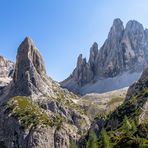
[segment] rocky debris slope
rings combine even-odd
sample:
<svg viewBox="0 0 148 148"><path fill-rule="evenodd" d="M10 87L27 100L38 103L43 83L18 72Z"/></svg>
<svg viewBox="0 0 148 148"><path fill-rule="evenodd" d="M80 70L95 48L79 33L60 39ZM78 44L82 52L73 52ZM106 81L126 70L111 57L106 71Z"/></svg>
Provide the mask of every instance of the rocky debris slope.
<svg viewBox="0 0 148 148"><path fill-rule="evenodd" d="M93 92L105 92L116 89L122 88L130 85L139 78L141 73L146 66L147 68L148 60L148 30L143 28L142 24L134 20L129 21L124 29L123 22L119 19L115 19L108 35L108 37L101 48L99 50L97 43L94 43L90 50L90 56L88 61L80 55L78 58L77 65L72 74L65 80L60 84L64 87L72 91L82 94ZM116 82L116 77L118 77L120 82L116 85L113 84ZM111 79L112 83L107 83L106 80ZM105 89L100 89L108 86L109 84L109 88ZM128 77L125 77L124 74L128 74ZM133 81L128 81L134 77ZM128 82L127 84L123 81ZM124 76L124 81L122 80Z"/></svg>
<svg viewBox="0 0 148 148"><path fill-rule="evenodd" d="M125 100L122 105L121 105L114 111L107 116L101 117L101 116L97 118L91 126L90 131L97 135L99 144L100 147L104 147L104 145L110 147L148 147L148 141L147 137L148 133L148 87L148 68L144 70L144 71L138 82L134 83L128 90ZM88 139L92 137L90 135Z"/></svg>
<svg viewBox="0 0 148 148"><path fill-rule="evenodd" d="M14 63L12 61L8 60L1 56L0 57L0 87L3 87L7 85L12 79L14 71Z"/></svg>
<svg viewBox="0 0 148 148"><path fill-rule="evenodd" d="M26 37L19 47L17 54L15 70L12 82L4 89L2 94L0 97L0 105L1 103L0 112L0 144L7 148L14 148L18 147L27 148L68 148L72 145L78 144L80 138L86 134L90 124L88 119L83 109L81 109L79 105L74 103L71 99L78 99L78 96L75 95L67 90L60 88L60 86L50 78L47 76L43 60L38 50L35 46L32 40L28 37Z"/></svg>
<svg viewBox="0 0 148 148"><path fill-rule="evenodd" d="M128 88L128 87L108 92L99 94L100 93L93 93L84 95L84 96L77 100L77 104L80 104L86 111L88 117L93 120L95 118L99 117L103 115L107 115L106 116L111 112L112 112L120 105L124 102L125 98Z"/></svg>

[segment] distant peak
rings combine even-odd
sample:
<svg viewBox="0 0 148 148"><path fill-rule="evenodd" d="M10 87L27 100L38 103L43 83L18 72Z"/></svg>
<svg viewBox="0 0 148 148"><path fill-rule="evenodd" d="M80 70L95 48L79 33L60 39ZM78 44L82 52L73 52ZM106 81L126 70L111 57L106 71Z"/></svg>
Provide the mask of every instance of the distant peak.
<svg viewBox="0 0 148 148"><path fill-rule="evenodd" d="M135 20L132 20L128 21L128 22L126 26L126 28L136 28L137 30L137 26L139 29L139 27L143 28L143 25L137 21Z"/></svg>
<svg viewBox="0 0 148 148"><path fill-rule="evenodd" d="M80 54L77 59L77 64L81 62L83 60L83 56L84 55Z"/></svg>
<svg viewBox="0 0 148 148"><path fill-rule="evenodd" d="M94 42L92 46L93 47L99 48L98 47L98 46L97 42Z"/></svg>
<svg viewBox="0 0 148 148"><path fill-rule="evenodd" d="M114 40L118 41L119 42L121 40L124 30L123 22L118 18L116 19L114 19L113 24L108 35L108 40L110 43L110 44L114 42ZM114 46L112 45L111 45L109 46Z"/></svg>
<svg viewBox="0 0 148 148"><path fill-rule="evenodd" d="M127 24L141 24L141 23L135 20L130 20L130 22L129 20Z"/></svg>
<svg viewBox="0 0 148 148"><path fill-rule="evenodd" d="M25 38L21 44L20 46L23 47L27 48L31 46L35 46L34 42L33 41L30 37L26 36L28 37L25 37Z"/></svg>
<svg viewBox="0 0 148 148"><path fill-rule="evenodd" d="M80 59L82 59L83 55L81 54L79 54L78 59L82 58Z"/></svg>
<svg viewBox="0 0 148 148"><path fill-rule="evenodd" d="M113 24L114 26L119 25L123 25L123 23L120 18L116 18L115 20L114 18Z"/></svg>
<svg viewBox="0 0 148 148"><path fill-rule="evenodd" d="M33 43L33 39L32 41L31 37L27 36L26 38L25 36L24 42Z"/></svg>
<svg viewBox="0 0 148 148"><path fill-rule="evenodd" d="M90 61L92 57L93 58L96 57L96 56L98 52L98 45L95 41L90 49Z"/></svg>

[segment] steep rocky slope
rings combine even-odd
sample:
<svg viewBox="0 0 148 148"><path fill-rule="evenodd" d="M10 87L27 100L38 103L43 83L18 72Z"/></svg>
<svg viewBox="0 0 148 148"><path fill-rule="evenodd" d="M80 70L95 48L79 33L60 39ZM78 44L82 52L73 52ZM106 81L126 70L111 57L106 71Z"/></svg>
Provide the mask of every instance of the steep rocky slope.
<svg viewBox="0 0 148 148"><path fill-rule="evenodd" d="M111 112L112 112L120 105L124 102L128 88L128 87L108 92L99 94L100 93L95 93L87 94L79 99L77 99L76 103L81 105L86 111L88 117L92 120L95 118L106 115L106 116Z"/></svg>
<svg viewBox="0 0 148 148"><path fill-rule="evenodd" d="M76 145L81 137L86 134L90 124L89 120L85 114L84 110L80 108L80 106L72 101L72 99L78 99L78 96L75 95L64 89L60 88L60 86L50 78L47 76L43 60L38 50L35 46L32 40L28 37L26 37L19 47L18 50L15 69L12 81L3 90L3 92L0 96L0 146L3 146L5 148L15 148L19 147L24 148L68 148L72 145Z"/></svg>
<svg viewBox="0 0 148 148"><path fill-rule="evenodd" d="M72 91L77 93L84 94L94 92L105 92L121 88L126 87L130 85L140 77L141 73L146 66L147 68L148 60L148 30L143 28L142 24L134 20L129 21L124 29L123 22L119 19L115 19L109 33L107 38L102 47L99 50L97 43L94 43L90 50L90 56L88 61L80 55L79 56L77 61L77 65L72 74L65 80L60 85Z"/></svg>
<svg viewBox="0 0 148 148"><path fill-rule="evenodd" d="M96 134L98 138L95 142L98 142L97 146L101 148L106 147L114 147L112 148L121 147L136 147L141 148L141 147L145 148L148 147L148 136L147 138L148 132L148 81L148 68L144 70L144 71L138 82L134 83L128 90L125 101L114 111L107 116L102 117L98 117L91 126L90 131L90 133ZM92 138L92 134L91 136L90 134L88 139ZM90 145L91 144L89 139L88 141Z"/></svg>

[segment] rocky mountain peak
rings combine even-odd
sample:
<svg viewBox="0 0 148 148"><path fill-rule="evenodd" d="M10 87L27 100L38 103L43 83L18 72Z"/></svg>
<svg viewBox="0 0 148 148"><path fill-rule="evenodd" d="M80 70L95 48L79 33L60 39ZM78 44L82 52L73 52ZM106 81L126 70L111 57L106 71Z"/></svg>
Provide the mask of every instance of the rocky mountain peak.
<svg viewBox="0 0 148 148"><path fill-rule="evenodd" d="M113 20L113 26L120 26L121 25L122 27L123 23L122 20L119 18L117 18Z"/></svg>
<svg viewBox="0 0 148 148"><path fill-rule="evenodd" d="M126 26L126 30L132 29L133 30L144 30L143 25L137 21L135 20L132 20L128 21L128 22Z"/></svg>
<svg viewBox="0 0 148 148"><path fill-rule="evenodd" d="M22 45L23 46L26 48L29 48L31 46L35 46L33 40L28 36L26 37L25 38L23 42L22 42L20 46Z"/></svg>
<svg viewBox="0 0 148 148"><path fill-rule="evenodd" d="M27 37L26 37L19 47L18 50L16 62L16 70L18 66L19 67L18 63L19 65L20 63L20 67L23 63L25 65L22 65L26 68L28 68L30 67L26 65L34 66L37 72L40 74L43 73L41 74L46 74L45 65L44 67L44 62L41 55L40 54L38 50L35 46L35 45L32 40L31 38ZM24 69L25 72L28 69ZM17 71L16 73L18 74Z"/></svg>
<svg viewBox="0 0 148 148"><path fill-rule="evenodd" d="M90 124L88 117L84 115L84 110L77 104L72 100L80 98L67 90L61 88L58 83L53 80L47 76L43 60L41 55L35 45L31 39L27 37L20 45L18 49L14 74L13 79L7 86L0 89L0 120L2 124L0 124L0 147L27 147L29 148L36 147L40 148L45 147L51 147L55 148L59 147L61 148L70 147L71 143L71 140L78 141L81 137L83 132L85 134L89 128ZM79 60L80 64L85 66L86 62L85 58L83 59L80 55Z"/></svg>
<svg viewBox="0 0 148 148"><path fill-rule="evenodd" d="M77 66L80 67L81 67L81 66L84 62L83 56L84 55L80 54L77 59Z"/></svg>
<svg viewBox="0 0 148 148"><path fill-rule="evenodd" d="M77 62L77 66L73 72L73 74L72 74L74 79L76 80L74 81L77 81L79 85L83 86L85 84L89 81L90 81L91 78L92 80L93 74L91 70L90 71L90 66L87 62L86 58L83 58L81 53L78 57Z"/></svg>
<svg viewBox="0 0 148 148"><path fill-rule="evenodd" d="M113 22L113 24L108 35L109 40L111 38L117 39L115 40L120 40L122 36L124 29L123 22L119 19L115 19ZM112 42L114 41L113 39Z"/></svg>
<svg viewBox="0 0 148 148"><path fill-rule="evenodd" d="M44 67L44 62L41 55L33 42L29 37L26 37L22 43L20 45L18 49L17 55L16 62L15 70L13 80L15 87L13 94L29 96L30 95L41 93L42 94L47 95L51 92L49 86L50 86L52 82L51 82L46 74L45 65Z"/></svg>
<svg viewBox="0 0 148 148"><path fill-rule="evenodd" d="M94 43L90 49L90 54L89 61L90 63L95 61L96 58L98 53L98 45L95 41Z"/></svg>
<svg viewBox="0 0 148 148"><path fill-rule="evenodd" d="M92 92L103 92L124 87L126 87L132 84L134 79L134 81L138 79L141 73L146 66L147 68L148 62L148 33L147 29L144 29L142 25L138 22L134 20L129 21L126 25L126 27L123 26L123 22L119 19L118 18L114 20L107 38L104 43L102 47L98 50L98 46L95 42L90 49L90 54L89 61L85 63L85 66L80 66L84 68L79 68L79 72L78 75L75 75L76 70L75 69L73 73L70 77L70 79L65 79L68 81L64 81L61 83L63 87L65 87L73 91L74 90L72 89L77 87L78 92L85 94L85 93ZM122 77L117 79L121 79L119 84L114 86L114 83L110 84L109 84L111 88L107 89L105 85L109 85L108 84L109 79L115 79L115 77ZM125 74L123 73L127 73L131 75L133 74L132 78L129 78L133 81L129 81L129 79L127 76L123 76L124 78L121 76ZM73 80L73 85L69 85ZM81 84L82 81L83 81L83 85L78 85ZM88 72L90 74L88 77ZM125 83L125 82L129 82L130 83ZM125 79L125 81L122 80ZM84 80L85 77L85 82Z"/></svg>
<svg viewBox="0 0 148 148"><path fill-rule="evenodd" d="M92 72L94 76L96 73L96 67L95 66L97 61L98 51L99 53L98 49L98 45L95 41L94 43L90 49L90 55L88 63L89 63L90 69Z"/></svg>
<svg viewBox="0 0 148 148"><path fill-rule="evenodd" d="M137 42L138 43L142 41L142 39L143 41L145 37L143 25L137 21L133 20L132 20L128 22L126 26L124 34L123 39L128 37L132 42L133 40L133 36Z"/></svg>

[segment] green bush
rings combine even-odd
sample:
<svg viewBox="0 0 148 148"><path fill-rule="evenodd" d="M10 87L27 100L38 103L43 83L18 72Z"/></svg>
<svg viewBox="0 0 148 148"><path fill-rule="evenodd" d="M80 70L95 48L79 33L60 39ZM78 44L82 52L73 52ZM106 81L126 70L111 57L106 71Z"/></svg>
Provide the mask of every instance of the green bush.
<svg viewBox="0 0 148 148"><path fill-rule="evenodd" d="M18 97L11 98L9 102L8 100L7 106L10 111L11 116L13 116L19 120L25 129L26 128L27 128L31 126L35 127L40 124L46 125L53 126L53 122L51 121L50 120L46 113L42 110L34 103L29 99L26 97L20 96L16 96Z"/></svg>
<svg viewBox="0 0 148 148"><path fill-rule="evenodd" d="M102 129L101 134L101 148L112 148L112 146L110 142L110 139L105 129Z"/></svg>
<svg viewBox="0 0 148 148"><path fill-rule="evenodd" d="M98 148L98 142L97 137L95 133L96 132L90 131L89 136L89 138L87 144L87 148Z"/></svg>

